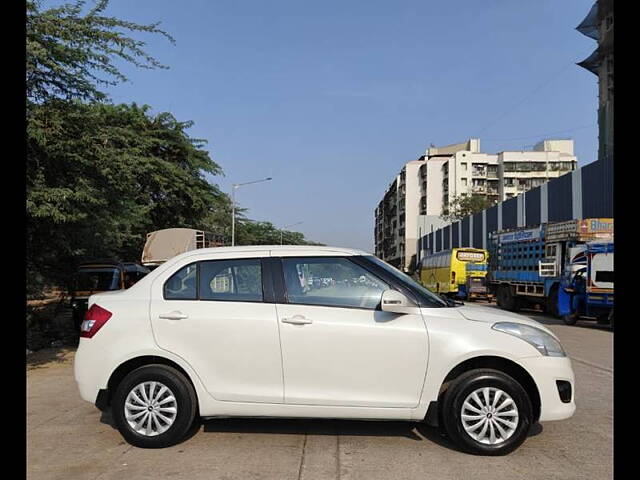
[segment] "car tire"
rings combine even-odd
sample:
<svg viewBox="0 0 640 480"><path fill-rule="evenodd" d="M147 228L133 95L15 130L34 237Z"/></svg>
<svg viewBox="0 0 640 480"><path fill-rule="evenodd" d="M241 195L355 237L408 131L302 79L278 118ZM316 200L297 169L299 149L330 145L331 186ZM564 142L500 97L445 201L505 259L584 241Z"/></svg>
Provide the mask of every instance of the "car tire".
<svg viewBox="0 0 640 480"><path fill-rule="evenodd" d="M532 405L527 393L516 380L502 372L492 369L477 369L465 373L458 377L446 391L443 399L442 416L445 430L449 438L462 449L472 454L492 456L505 455L517 449L526 439L532 423ZM484 399L488 393L488 402ZM474 395L481 401L476 401Z"/></svg>
<svg viewBox="0 0 640 480"><path fill-rule="evenodd" d="M162 448L176 444L183 440L194 421L197 411L197 398L191 382L179 371L167 365L155 364L138 368L127 375L116 388L111 404L113 417L118 429L127 442L137 447L146 448ZM135 428L139 422L139 428Z"/></svg>
<svg viewBox="0 0 640 480"><path fill-rule="evenodd" d="M562 318L564 323L569 326L574 325L577 323L578 318L578 314L577 313L573 313L568 315L564 315Z"/></svg>

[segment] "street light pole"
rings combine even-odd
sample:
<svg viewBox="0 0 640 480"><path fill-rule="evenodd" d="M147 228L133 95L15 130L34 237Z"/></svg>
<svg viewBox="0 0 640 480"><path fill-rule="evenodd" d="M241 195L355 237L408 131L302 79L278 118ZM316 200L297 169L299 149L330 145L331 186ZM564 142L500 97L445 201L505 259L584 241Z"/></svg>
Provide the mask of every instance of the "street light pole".
<svg viewBox="0 0 640 480"><path fill-rule="evenodd" d="M280 231L281 235L280 234L281 238L280 244L282 245L283 243L283 232L286 228L302 224L303 222L301 221L296 223L284 226Z"/></svg>
<svg viewBox="0 0 640 480"><path fill-rule="evenodd" d="M235 190L240 187L246 185L263 182L273 180L269 177L265 179L247 182L236 184L232 184L232 233L231 246L235 246Z"/></svg>

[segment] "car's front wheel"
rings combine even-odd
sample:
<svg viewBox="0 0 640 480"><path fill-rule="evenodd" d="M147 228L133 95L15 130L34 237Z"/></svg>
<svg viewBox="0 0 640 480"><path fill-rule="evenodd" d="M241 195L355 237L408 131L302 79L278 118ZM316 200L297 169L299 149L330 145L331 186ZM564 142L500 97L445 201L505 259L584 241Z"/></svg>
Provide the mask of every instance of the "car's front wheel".
<svg viewBox="0 0 640 480"><path fill-rule="evenodd" d="M112 403L112 414L119 431L130 444L144 448L163 448L177 443L182 440L193 423L197 409L197 402L194 390L188 379L179 371L166 365L156 364L141 367L129 373L120 383L115 392Z"/></svg>
<svg viewBox="0 0 640 480"><path fill-rule="evenodd" d="M446 433L459 447L471 453L485 455L503 455L512 452L524 442L531 426L532 408L530 400L526 392L518 382L511 377L497 370L489 369L478 369L464 373L450 385L444 396L442 416Z"/></svg>

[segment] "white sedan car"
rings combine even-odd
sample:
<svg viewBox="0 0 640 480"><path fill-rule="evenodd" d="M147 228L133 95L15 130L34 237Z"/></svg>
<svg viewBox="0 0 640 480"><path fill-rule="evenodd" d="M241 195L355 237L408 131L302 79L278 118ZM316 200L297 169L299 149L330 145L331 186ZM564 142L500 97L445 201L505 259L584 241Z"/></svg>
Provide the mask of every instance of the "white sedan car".
<svg viewBox="0 0 640 480"><path fill-rule="evenodd" d="M194 250L170 259L129 289L92 295L75 360L75 376L82 398L103 410L109 408L121 433L129 443L142 447L164 447L180 442L197 417L299 417L421 421L441 427L464 451L487 455L507 454L520 446L534 422L566 419L574 413L574 376L570 361L555 335L541 324L519 315L485 307L467 307L443 300L384 262L365 252L334 247L280 246L248 246ZM313 282L314 278L333 279L329 282Z"/></svg>

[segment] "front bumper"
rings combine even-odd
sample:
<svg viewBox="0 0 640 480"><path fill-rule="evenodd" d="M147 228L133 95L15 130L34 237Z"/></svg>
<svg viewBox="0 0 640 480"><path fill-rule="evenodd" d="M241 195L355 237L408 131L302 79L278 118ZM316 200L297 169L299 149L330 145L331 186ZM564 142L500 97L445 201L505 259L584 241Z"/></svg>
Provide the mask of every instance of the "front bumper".
<svg viewBox="0 0 640 480"><path fill-rule="evenodd" d="M575 401L575 378L569 357L554 357L538 356L525 358L520 360L521 365L530 373L539 391L541 403L540 416L539 421L545 421L562 420L571 417L574 413L576 408ZM569 382L571 389L571 396L570 401L565 403L561 398L557 381Z"/></svg>

